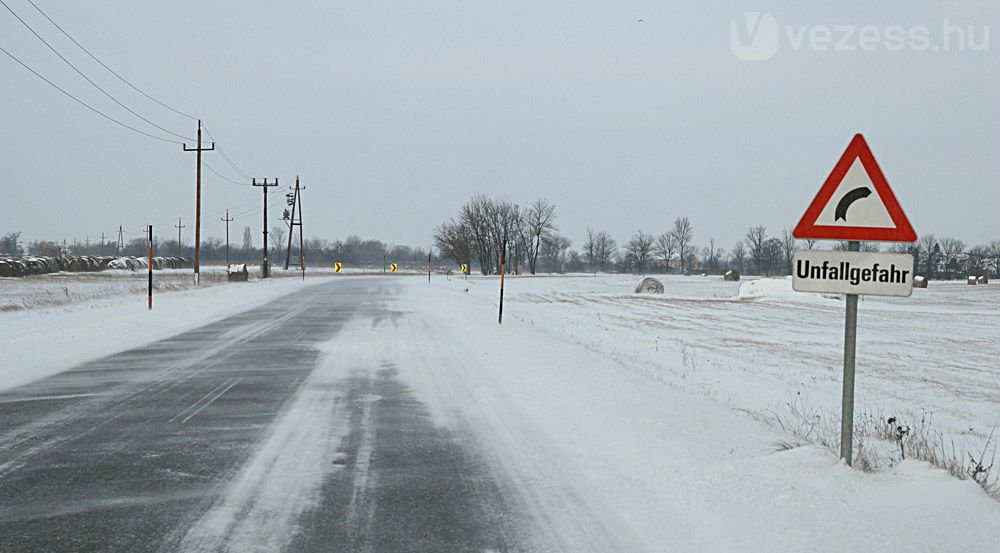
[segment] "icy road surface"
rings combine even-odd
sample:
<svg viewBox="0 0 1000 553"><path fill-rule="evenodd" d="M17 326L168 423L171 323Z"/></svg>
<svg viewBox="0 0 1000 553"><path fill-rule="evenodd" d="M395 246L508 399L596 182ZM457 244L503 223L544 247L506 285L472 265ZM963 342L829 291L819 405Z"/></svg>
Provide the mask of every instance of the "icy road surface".
<svg viewBox="0 0 1000 553"><path fill-rule="evenodd" d="M389 552L900 551L991 551L1000 540L1000 505L976 486L912 460L872 475L849 469L818 446L776 453L774 443L787 437L727 404L666 386L582 345L553 336L514 316L498 327L493 300L455 279L349 277L327 280L234 316L0 392L0 552Z"/></svg>

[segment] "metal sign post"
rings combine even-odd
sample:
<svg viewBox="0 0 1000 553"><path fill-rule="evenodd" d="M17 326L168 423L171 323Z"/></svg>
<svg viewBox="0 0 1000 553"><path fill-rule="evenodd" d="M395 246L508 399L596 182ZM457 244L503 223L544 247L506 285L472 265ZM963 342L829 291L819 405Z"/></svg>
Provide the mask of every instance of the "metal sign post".
<svg viewBox="0 0 1000 553"><path fill-rule="evenodd" d="M799 239L848 240L848 252L818 251L800 251L795 254L793 272L793 289L802 292L828 292L845 294L846 302L840 456L849 467L853 460L853 431L858 299L859 294L894 296L908 296L912 293L913 259L911 255L889 254L859 254L861 241L912 242L916 240L915 233L862 135L856 134L793 231L794 237Z"/></svg>
<svg viewBox="0 0 1000 553"><path fill-rule="evenodd" d="M848 466L852 465L853 418L855 377L856 347L858 294L846 294L846 307L843 378L841 434L841 448L840 457L844 459ZM859 251L861 242L855 241L849 241L848 251Z"/></svg>

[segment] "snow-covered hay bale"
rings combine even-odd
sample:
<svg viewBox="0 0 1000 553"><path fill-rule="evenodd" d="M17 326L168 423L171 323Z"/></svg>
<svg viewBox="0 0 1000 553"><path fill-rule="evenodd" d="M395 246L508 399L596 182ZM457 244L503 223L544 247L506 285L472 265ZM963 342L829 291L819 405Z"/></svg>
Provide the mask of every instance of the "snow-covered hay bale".
<svg viewBox="0 0 1000 553"><path fill-rule="evenodd" d="M13 264L9 263L8 260L0 259L0 277L14 277L19 275L15 274L15 270Z"/></svg>
<svg viewBox="0 0 1000 553"><path fill-rule="evenodd" d="M914 276L913 283L913 288L928 288L928 280L925 276Z"/></svg>
<svg viewBox="0 0 1000 553"><path fill-rule="evenodd" d="M148 266L146 260L132 257L120 257L110 261L107 266L110 269L136 271L142 269L146 269Z"/></svg>
<svg viewBox="0 0 1000 553"><path fill-rule="evenodd" d="M244 282L248 281L248 272L246 264L230 264L227 269L228 275L228 280L231 282Z"/></svg>
<svg viewBox="0 0 1000 553"><path fill-rule="evenodd" d="M729 270L724 275L724 281L740 281L740 276L739 272L734 270Z"/></svg>
<svg viewBox="0 0 1000 553"><path fill-rule="evenodd" d="M96 258L85 256L70 258L68 264L68 271L73 272L89 272L101 270L101 267Z"/></svg>
<svg viewBox="0 0 1000 553"><path fill-rule="evenodd" d="M662 294L664 291L664 287L661 281L652 277L648 277L643 279L635 289L635 293L647 293Z"/></svg>
<svg viewBox="0 0 1000 553"><path fill-rule="evenodd" d="M987 276L983 275L984 276L979 276L977 279L977 284L982 285L988 284L989 280Z"/></svg>
<svg viewBox="0 0 1000 553"><path fill-rule="evenodd" d="M978 281L977 277L973 276L968 276L967 279L967 284L970 285L977 285Z"/></svg>

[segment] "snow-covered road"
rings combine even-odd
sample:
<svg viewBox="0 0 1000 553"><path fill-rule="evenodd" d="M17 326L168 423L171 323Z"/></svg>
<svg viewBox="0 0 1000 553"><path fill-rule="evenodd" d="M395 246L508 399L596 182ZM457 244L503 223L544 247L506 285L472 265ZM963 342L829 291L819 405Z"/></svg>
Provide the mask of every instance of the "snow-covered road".
<svg viewBox="0 0 1000 553"><path fill-rule="evenodd" d="M729 404L661 382L558 332L541 331L519 306L529 299L516 293L504 326L496 325L493 295L466 289L492 284L413 278L348 277L299 288L273 302L0 393L0 551L296 551L621 551L768 551L993 551L1000 540L1000 506L973 483L961 482L920 462L907 461L873 475L849 469L818 446L775 452L775 442L788 438Z"/></svg>

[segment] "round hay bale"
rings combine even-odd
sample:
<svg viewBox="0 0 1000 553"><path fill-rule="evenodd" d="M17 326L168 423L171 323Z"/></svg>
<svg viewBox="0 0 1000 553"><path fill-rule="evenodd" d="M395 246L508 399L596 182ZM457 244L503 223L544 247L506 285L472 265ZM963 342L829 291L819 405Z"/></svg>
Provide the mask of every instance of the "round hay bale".
<svg viewBox="0 0 1000 553"><path fill-rule="evenodd" d="M13 268L6 260L0 258L0 277L11 277L15 276Z"/></svg>
<svg viewBox="0 0 1000 553"><path fill-rule="evenodd" d="M925 276L916 275L913 280L913 288L928 288L928 280Z"/></svg>
<svg viewBox="0 0 1000 553"><path fill-rule="evenodd" d="M638 285L635 290L636 293L645 293L662 294L664 291L664 286L660 280L650 277L646 277Z"/></svg>
<svg viewBox="0 0 1000 553"><path fill-rule="evenodd" d="M69 262L68 270L71 272L82 272L87 270L87 261L83 258L72 258Z"/></svg>
<svg viewBox="0 0 1000 553"><path fill-rule="evenodd" d="M967 279L967 284L970 285L977 285L978 281L977 277L973 276L968 276Z"/></svg>
<svg viewBox="0 0 1000 553"><path fill-rule="evenodd" d="M117 270L130 270L126 258L114 258L109 261L106 266L108 269Z"/></svg>
<svg viewBox="0 0 1000 553"><path fill-rule="evenodd" d="M724 281L740 281L740 276L739 272L734 270L729 270L724 275Z"/></svg>
<svg viewBox="0 0 1000 553"><path fill-rule="evenodd" d="M989 278L985 275L977 277L977 284L982 285L988 284L989 282Z"/></svg>

